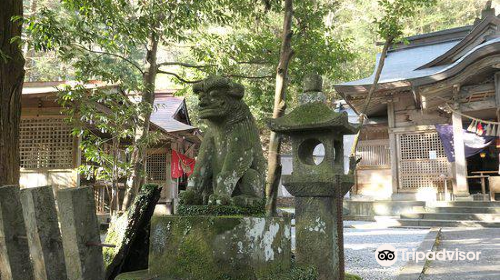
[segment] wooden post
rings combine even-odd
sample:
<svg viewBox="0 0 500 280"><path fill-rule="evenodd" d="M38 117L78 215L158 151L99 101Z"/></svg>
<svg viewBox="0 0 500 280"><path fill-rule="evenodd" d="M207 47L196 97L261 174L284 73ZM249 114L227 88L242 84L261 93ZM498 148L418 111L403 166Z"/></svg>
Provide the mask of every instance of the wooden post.
<svg viewBox="0 0 500 280"><path fill-rule="evenodd" d="M444 178L444 197L445 195L444 199L445 201L449 201L448 194L448 189L447 178Z"/></svg>
<svg viewBox="0 0 500 280"><path fill-rule="evenodd" d="M390 157L391 166L392 186L393 195L398 192L399 185L398 162L397 143L396 134L390 130L395 127L395 115L394 104L392 100L387 104L388 119L389 133Z"/></svg>
<svg viewBox="0 0 500 280"><path fill-rule="evenodd" d="M77 169L76 174L76 187L79 188L80 186L81 176L79 171L78 173L78 166L79 168L82 163L81 161L82 157L82 150L80 149L80 145L82 141L82 135L77 138L76 145L75 149L77 150L75 151L76 155L75 164L75 168Z"/></svg>
<svg viewBox="0 0 500 280"><path fill-rule="evenodd" d="M92 246L89 244L101 244L99 227L95 210L95 204L93 194L93 189L90 187L83 188L69 188L58 191L57 200L59 208L62 237L67 270L69 280L97 280L104 279L104 269L102 248L98 246Z"/></svg>
<svg viewBox="0 0 500 280"><path fill-rule="evenodd" d="M4 186L0 187L0 274L2 280L34 280L33 270L30 255L28 241L26 234L26 229L24 221L22 208L20 200L19 187L12 185L10 186Z"/></svg>
<svg viewBox="0 0 500 280"><path fill-rule="evenodd" d="M459 93L460 89L459 85L454 87L455 103L455 110L452 115L453 132L455 161L455 178L456 182L454 192L457 200L470 200L470 196L468 184L467 179L467 164L465 154L465 147L463 135L463 130L462 117L460 113L459 98Z"/></svg>
<svg viewBox="0 0 500 280"><path fill-rule="evenodd" d="M495 75L495 99L497 111L497 121L500 122L500 72L496 72ZM499 159L498 173L500 174L500 161ZM499 153L499 157L500 159L500 155Z"/></svg>
<svg viewBox="0 0 500 280"><path fill-rule="evenodd" d="M58 219L53 190L52 186L42 186L44 187L30 188L21 190L21 199L23 206L23 211L27 232L27 237L33 262L34 274L37 280L66 280L67 276L61 235L58 222Z"/></svg>
<svg viewBox="0 0 500 280"><path fill-rule="evenodd" d="M483 201L484 200L486 193L486 187L485 178L486 178L482 173L481 175L481 188L483 197Z"/></svg>

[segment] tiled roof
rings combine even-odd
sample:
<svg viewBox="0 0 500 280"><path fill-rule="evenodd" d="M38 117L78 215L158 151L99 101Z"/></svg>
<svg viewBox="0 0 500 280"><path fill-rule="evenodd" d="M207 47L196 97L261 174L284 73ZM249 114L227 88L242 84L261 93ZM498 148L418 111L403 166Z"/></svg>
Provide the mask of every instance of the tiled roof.
<svg viewBox="0 0 500 280"><path fill-rule="evenodd" d="M151 122L168 132L174 132L178 131L191 130L195 129L195 127L177 120L174 118L180 110L186 110L184 98L170 95L160 94L155 98L154 106L154 110L151 116Z"/></svg>
<svg viewBox="0 0 500 280"><path fill-rule="evenodd" d="M386 59L379 83L379 84L410 80L414 80L440 74L450 70L464 61L475 53L483 50L487 51L494 48L498 49L498 45L500 42L500 38L496 38L481 44L473 48L459 59L451 64L419 69L416 69L433 60L446 52L456 45L459 41L445 43L434 45L413 48L389 53ZM342 84L338 86L347 86L370 85L373 83L374 75L367 78ZM380 57L378 54L377 59L377 64Z"/></svg>
<svg viewBox="0 0 500 280"><path fill-rule="evenodd" d="M415 85L427 80L435 82L439 76L447 76L445 74L461 67L464 61L472 59L480 54L491 54L499 50L500 34L496 31L500 23L500 17L494 16L494 10L490 9L481 20L474 25L414 36L407 38L410 43L408 45L398 44L397 48L392 49L388 52L378 85L389 84L408 86L410 82ZM346 92L362 90L374 82L375 71L380 61L380 53L376 59L376 66L374 72L370 77L337 85L335 87L337 91Z"/></svg>
<svg viewBox="0 0 500 280"><path fill-rule="evenodd" d="M155 109L151 116L151 122L167 132L176 132L196 129L189 124L189 119L185 102L183 97L177 97L172 95L177 90L171 89L165 90L157 91L154 105ZM56 93L60 90L64 89L64 86L69 85L74 86L78 84L78 83L71 81L53 81L49 82L24 82L22 94L31 96L52 94ZM110 88L115 87L118 85L108 84L98 81L91 81L83 86L88 89L99 88ZM188 124L182 122L175 119L175 116L182 110L184 110L188 120Z"/></svg>
<svg viewBox="0 0 500 280"><path fill-rule="evenodd" d="M416 69L445 53L454 46L460 42L458 39L457 41L447 42L436 44L398 50L389 52L386 58L379 82L382 83L392 82L431 75L443 70L447 66L441 66L417 70ZM342 86L369 85L373 83L374 75L373 73L371 76L366 78L341 84ZM377 56L377 66L380 59L380 53Z"/></svg>

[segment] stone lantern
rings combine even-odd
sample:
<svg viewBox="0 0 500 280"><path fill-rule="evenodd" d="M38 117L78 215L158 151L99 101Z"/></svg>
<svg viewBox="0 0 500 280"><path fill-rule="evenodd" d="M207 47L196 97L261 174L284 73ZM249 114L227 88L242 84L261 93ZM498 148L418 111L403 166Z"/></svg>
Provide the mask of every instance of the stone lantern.
<svg viewBox="0 0 500 280"><path fill-rule="evenodd" d="M313 75L307 77L304 83L304 92L300 98L301 105L288 114L280 118L269 120L268 124L271 130L279 134L289 136L292 142L293 164L293 171L291 175L282 175L282 181L288 192L295 196L296 242L296 259L299 264L315 266L319 273L319 280L334 279L344 279L343 233L342 210L343 197L354 183L352 174L344 175L343 135L356 133L357 129L349 124L347 114L334 112L325 103L326 99L322 92L322 81L320 76ZM324 148L324 157L320 163L313 153L316 147L322 144Z"/></svg>

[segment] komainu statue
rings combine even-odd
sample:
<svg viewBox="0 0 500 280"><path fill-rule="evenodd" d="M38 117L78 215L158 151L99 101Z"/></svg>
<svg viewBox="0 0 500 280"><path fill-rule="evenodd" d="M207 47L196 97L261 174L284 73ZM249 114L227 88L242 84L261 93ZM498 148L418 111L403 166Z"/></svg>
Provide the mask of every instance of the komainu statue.
<svg viewBox="0 0 500 280"><path fill-rule="evenodd" d="M227 205L231 204L242 206L253 205L263 200L265 182L266 164L255 121L248 107L242 99L244 95L244 87L225 78L212 77L194 85L193 92L199 96L199 117L207 121L208 128L203 138L194 171L188 184L188 189L181 197L181 203L188 204L216 204Z"/></svg>

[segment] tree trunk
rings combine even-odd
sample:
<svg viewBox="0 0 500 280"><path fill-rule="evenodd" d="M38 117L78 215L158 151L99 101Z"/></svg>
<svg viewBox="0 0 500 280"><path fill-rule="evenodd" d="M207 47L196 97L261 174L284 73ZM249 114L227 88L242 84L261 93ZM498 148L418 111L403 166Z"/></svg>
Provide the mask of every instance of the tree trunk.
<svg viewBox="0 0 500 280"><path fill-rule="evenodd" d="M285 9L283 26L282 41L279 64L278 64L276 76L276 84L274 100L273 118L278 118L284 115L286 105L285 101L286 97L286 83L289 63L293 55L293 51L291 47L292 32L291 27L292 26L293 10L292 0L285 0ZM281 140L276 133L272 132L271 131L268 156L268 175L266 181L266 196L267 200L266 205L266 212L268 216L273 216L276 212L276 203L278 190L281 174L281 162L279 153L281 145Z"/></svg>
<svg viewBox="0 0 500 280"><path fill-rule="evenodd" d="M127 212L112 223L108 231L108 236L105 242L111 244L118 246L115 248L106 248L104 251L105 259L109 262L106 268L106 280L113 280L119 273L143 269L147 269L147 260L149 249L149 226L151 218L154 212L155 206L159 199L161 192L161 188L156 185L144 185L133 205ZM120 234L123 230L124 234Z"/></svg>
<svg viewBox="0 0 500 280"><path fill-rule="evenodd" d="M119 201L119 195L118 182L119 176L118 172L119 172L118 162L119 154L120 138L117 136L115 136L112 141L113 164L112 171L112 193L110 205L110 209L111 215L113 215L119 212L120 208Z"/></svg>
<svg viewBox="0 0 500 280"><path fill-rule="evenodd" d="M12 38L20 37L22 28L20 21L12 22L11 18L14 16L23 16L23 1L19 0L2 0L0 7L0 89L1 93L0 108L0 185L11 184L19 184L20 168L19 145L19 130L21 110L21 98L24 75L24 60L21 49L18 41L11 43Z"/></svg>
<svg viewBox="0 0 500 280"><path fill-rule="evenodd" d="M369 91L367 99L363 108L363 110L360 114L359 118L360 126L359 130L355 137L351 150L350 157L350 161L356 161L356 152L359 141L359 138L363 128L364 128L364 123L366 119L366 114L368 109L371 102L372 97L378 86L378 82L380 78L382 72L389 47L393 43L393 38L389 37L386 41L383 48L378 66L375 75L373 83Z"/></svg>
<svg viewBox="0 0 500 280"><path fill-rule="evenodd" d="M149 132L150 120L154 104L155 94L155 81L157 73L157 57L159 38L157 34L153 32L150 37L147 58L148 65L147 70L144 74L143 78L145 89L142 95L142 99L141 101L143 113L141 123L135 132L134 143L135 143L131 158L131 162L133 167L132 173L127 183L128 190L123 203L124 210L127 209L137 193L140 187L144 183L145 169L145 162Z"/></svg>

